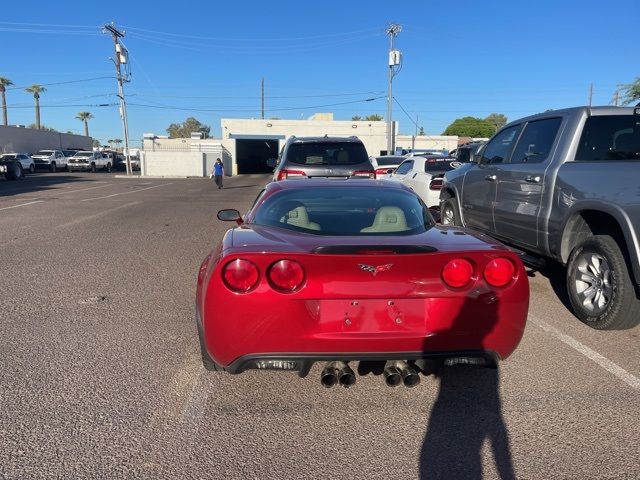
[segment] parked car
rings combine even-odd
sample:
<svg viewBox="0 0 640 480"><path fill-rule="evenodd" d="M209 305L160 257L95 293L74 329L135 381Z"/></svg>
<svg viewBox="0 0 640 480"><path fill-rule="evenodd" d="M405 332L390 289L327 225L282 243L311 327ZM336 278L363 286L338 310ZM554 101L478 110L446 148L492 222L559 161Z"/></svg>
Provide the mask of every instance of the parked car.
<svg viewBox="0 0 640 480"><path fill-rule="evenodd" d="M348 363L359 361L362 368L379 365L387 384L413 386L420 380L418 373L430 359L442 359L446 365L467 364L494 366L497 360L508 358L521 340L528 311L529 288L527 275L518 256L499 243L462 229L437 226L416 194L403 185L375 180L344 180L315 179L304 181L269 182L244 218L237 210L220 210L217 218L237 223L205 259L199 269L196 298L196 317L203 363L206 369L240 374L247 369L296 371L305 377L314 362L326 362L320 378L323 386L353 385L357 378Z"/></svg>
<svg viewBox="0 0 640 480"><path fill-rule="evenodd" d="M68 165L69 171L88 171L95 172L99 169L103 169L110 173L112 168L111 160L100 152L96 151L79 151L69 161Z"/></svg>
<svg viewBox="0 0 640 480"><path fill-rule="evenodd" d="M461 164L454 158L450 157L429 155L427 156L417 156L406 158L405 160L390 177L391 180L400 182L415 191L428 207L432 208L436 207L439 208L440 191L442 187L444 174L448 171L458 168Z"/></svg>
<svg viewBox="0 0 640 480"><path fill-rule="evenodd" d="M291 137L283 147L280 157L274 165L272 160L267 161L268 166L275 167L273 178L274 181L289 179L320 178L375 178L375 172L367 154L364 144L356 137L325 137Z"/></svg>
<svg viewBox="0 0 640 480"><path fill-rule="evenodd" d="M525 259L535 264L552 258L566 266L566 286L569 299L578 318L591 327L604 330L630 328L640 323L640 300L637 295L640 284L640 171L640 108L598 107L580 107L546 112L512 122L501 129L484 147L476 163L447 173L441 195L441 212L443 223L466 226L489 234L519 249Z"/></svg>
<svg viewBox="0 0 640 480"><path fill-rule="evenodd" d="M35 163L33 159L29 154L23 153L6 153L4 154L0 154L0 159L5 161L10 160L17 160L20 164L23 171L27 171L30 173L35 173Z"/></svg>
<svg viewBox="0 0 640 480"><path fill-rule="evenodd" d="M384 155L386 156L370 157L370 160L372 164L377 178L385 178L392 174L395 170L407 157L395 155Z"/></svg>
<svg viewBox="0 0 640 480"><path fill-rule="evenodd" d="M41 150L32 156L35 163L36 169L41 168L49 169L51 172L55 172L59 169L64 169L67 165L67 158L61 150Z"/></svg>
<svg viewBox="0 0 640 480"><path fill-rule="evenodd" d="M471 162L478 154L481 149L487 142L482 141L477 142L471 142L460 146L456 149L451 152L449 156L455 157L459 161L465 163Z"/></svg>

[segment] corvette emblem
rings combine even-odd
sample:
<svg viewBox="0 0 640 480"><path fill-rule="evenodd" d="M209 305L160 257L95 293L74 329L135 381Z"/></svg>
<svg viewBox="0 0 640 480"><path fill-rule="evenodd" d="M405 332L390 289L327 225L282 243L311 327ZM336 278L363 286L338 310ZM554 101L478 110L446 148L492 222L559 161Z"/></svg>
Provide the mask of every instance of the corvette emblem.
<svg viewBox="0 0 640 480"><path fill-rule="evenodd" d="M375 277L378 273L390 270L392 268L393 264L387 264L375 266L364 264L358 264L358 267L362 270L370 273Z"/></svg>

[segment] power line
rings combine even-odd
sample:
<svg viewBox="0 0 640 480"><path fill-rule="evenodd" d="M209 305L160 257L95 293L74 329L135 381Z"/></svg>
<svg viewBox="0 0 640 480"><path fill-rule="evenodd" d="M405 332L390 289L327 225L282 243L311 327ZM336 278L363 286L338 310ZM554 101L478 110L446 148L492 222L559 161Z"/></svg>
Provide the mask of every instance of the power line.
<svg viewBox="0 0 640 480"><path fill-rule="evenodd" d="M70 81L56 82L39 84L37 85L44 86L49 86L69 84L79 83L99 80L104 79L113 79L113 76L104 76L100 77L96 77L87 79L72 80ZM32 85L26 85L24 86L19 86L6 88L6 90L17 90L27 88Z"/></svg>
<svg viewBox="0 0 640 480"><path fill-rule="evenodd" d="M419 127L416 121L414 121L414 120L404 108L397 99L396 97L392 97L395 102L401 109L414 125L416 128L420 128Z"/></svg>
<svg viewBox="0 0 640 480"><path fill-rule="evenodd" d="M381 94L385 92L377 90L379 91L369 91L346 93L323 94L311 95L296 95L274 96L265 96L264 99L293 99L316 98L339 97L354 96L358 95ZM140 97L159 98L199 99L242 99L253 100L260 99L262 96L192 96L170 95L152 95L136 93L135 95Z"/></svg>
<svg viewBox="0 0 640 480"><path fill-rule="evenodd" d="M137 32L143 32L167 36L179 38L186 38L202 40L223 41L252 42L279 41L285 42L290 41L311 40L327 38L344 37L358 34L380 32L380 28L373 28L348 32L301 37L273 38L255 37L257 38L240 38L218 37L213 37L181 34L145 29L129 26L124 26L124 28Z"/></svg>
<svg viewBox="0 0 640 480"><path fill-rule="evenodd" d="M200 112L242 112L246 113L260 111L256 108L250 109L235 109L226 107L206 108L196 108L179 106L163 105L159 104L155 105L136 103L129 103L129 105L134 106L161 109ZM319 105L293 107L273 108L266 111L269 112L276 112L300 110L304 110L329 107L342 105L371 102L385 98L385 96L379 96L370 98L350 101Z"/></svg>

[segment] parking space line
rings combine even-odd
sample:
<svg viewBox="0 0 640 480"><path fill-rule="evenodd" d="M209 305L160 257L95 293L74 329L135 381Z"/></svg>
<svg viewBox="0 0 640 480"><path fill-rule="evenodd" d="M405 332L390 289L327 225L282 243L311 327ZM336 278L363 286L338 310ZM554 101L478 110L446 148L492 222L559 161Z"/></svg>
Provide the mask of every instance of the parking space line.
<svg viewBox="0 0 640 480"><path fill-rule="evenodd" d="M572 337L563 333L554 327L530 314L529 318L540 328L571 347L597 364L602 368L608 371L636 390L640 390L640 379L597 352L588 347Z"/></svg>
<svg viewBox="0 0 640 480"><path fill-rule="evenodd" d="M22 204L17 205L1 208L0 207L0 211L19 207L26 206L43 202L43 200L38 200L36 201L29 202Z"/></svg>
<svg viewBox="0 0 640 480"><path fill-rule="evenodd" d="M80 200L83 202L89 201L109 198L121 195L125 195L129 194L136 193L146 190L160 187L169 185L173 183L174 182L170 182L165 184L157 185L140 189L132 191L113 194L101 197L97 197L86 199Z"/></svg>
<svg viewBox="0 0 640 480"><path fill-rule="evenodd" d="M107 187L108 186L113 185L113 183L108 183L108 184L91 187L87 188L74 190L64 191L59 193L53 192L56 195L62 195L70 193L79 192L90 190Z"/></svg>

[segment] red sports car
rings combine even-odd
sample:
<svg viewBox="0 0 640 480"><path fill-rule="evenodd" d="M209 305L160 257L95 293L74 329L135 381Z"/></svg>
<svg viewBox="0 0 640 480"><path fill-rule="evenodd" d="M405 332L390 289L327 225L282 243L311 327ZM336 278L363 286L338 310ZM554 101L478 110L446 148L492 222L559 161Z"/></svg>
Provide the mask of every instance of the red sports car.
<svg viewBox="0 0 640 480"><path fill-rule="evenodd" d="M353 385L357 379L349 362L359 362L359 371L383 371L387 384L412 386L419 382L419 371L436 358L448 365L469 364L492 366L512 353L523 336L528 309L529 291L527 274L518 256L486 236L460 228L436 226L425 205L417 195L401 184L380 180L311 180L305 182L293 180L271 183L260 194L249 212L242 218L237 210L220 210L218 219L237 222L237 226L227 231L221 243L208 255L200 267L197 288L197 322L203 362L206 369L239 373L249 369L290 370L305 376L314 362L327 362L320 376L324 386Z"/></svg>

